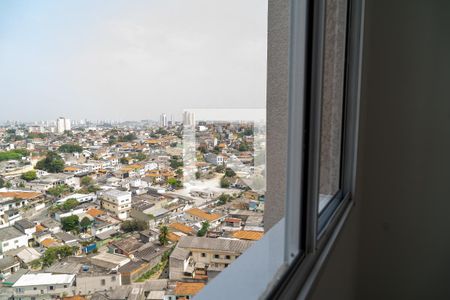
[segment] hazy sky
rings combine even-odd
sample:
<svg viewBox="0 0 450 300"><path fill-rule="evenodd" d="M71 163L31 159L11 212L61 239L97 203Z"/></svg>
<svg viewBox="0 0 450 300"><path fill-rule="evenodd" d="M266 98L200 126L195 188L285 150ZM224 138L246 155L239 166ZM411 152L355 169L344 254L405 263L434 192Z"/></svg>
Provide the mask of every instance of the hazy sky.
<svg viewBox="0 0 450 300"><path fill-rule="evenodd" d="M75 120L80 118L124 120L158 119L160 113L173 114L176 119L180 119L183 108L265 108L267 16L267 0L76 0L71 1L19 0L1 0L0 7L0 120L52 120L62 115Z"/></svg>

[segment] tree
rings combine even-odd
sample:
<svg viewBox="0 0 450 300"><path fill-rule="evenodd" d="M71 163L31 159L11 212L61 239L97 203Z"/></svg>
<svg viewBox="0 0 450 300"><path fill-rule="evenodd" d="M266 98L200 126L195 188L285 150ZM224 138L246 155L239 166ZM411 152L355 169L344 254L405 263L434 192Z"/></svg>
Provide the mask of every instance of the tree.
<svg viewBox="0 0 450 300"><path fill-rule="evenodd" d="M31 170L31 171L26 172L23 174L22 174L21 178L26 181L28 182L36 179L37 177L37 175L35 170Z"/></svg>
<svg viewBox="0 0 450 300"><path fill-rule="evenodd" d="M164 225L160 227L159 241L162 246L167 245L168 241L168 237L169 231L168 227L165 225Z"/></svg>
<svg viewBox="0 0 450 300"><path fill-rule="evenodd" d="M209 222L208 221L204 221L203 223L202 221L202 226L200 230L197 232L197 236L200 237L201 237L205 236L210 226Z"/></svg>
<svg viewBox="0 0 450 300"><path fill-rule="evenodd" d="M201 173L197 171L196 173L195 171L195 177L196 179L200 179L201 175Z"/></svg>
<svg viewBox="0 0 450 300"><path fill-rule="evenodd" d="M220 183L221 188L229 188L230 186L230 182L225 176L221 178Z"/></svg>
<svg viewBox="0 0 450 300"><path fill-rule="evenodd" d="M0 161L13 160L21 160L23 156L24 157L29 155L29 153L27 150L21 149L17 149L9 151L1 152L0 153Z"/></svg>
<svg viewBox="0 0 450 300"><path fill-rule="evenodd" d="M73 216L66 217L61 219L62 229L66 231L78 230L79 228L80 223L79 222L79 217L76 215L71 215Z"/></svg>
<svg viewBox="0 0 450 300"><path fill-rule="evenodd" d="M146 159L147 159L147 157L144 153L140 152L137 154L132 156L132 158L138 160L138 161L142 161Z"/></svg>
<svg viewBox="0 0 450 300"><path fill-rule="evenodd" d="M137 139L137 136L135 134L131 133L120 137L119 136L119 141L122 142L129 142L133 141Z"/></svg>
<svg viewBox="0 0 450 300"><path fill-rule="evenodd" d="M110 136L108 142L109 145L111 146L117 143L117 138L114 136Z"/></svg>
<svg viewBox="0 0 450 300"><path fill-rule="evenodd" d="M64 160L56 152L50 151L49 153L48 151L46 158L44 159L39 161L36 165L36 169L44 170L51 173L58 173L63 171L64 169Z"/></svg>
<svg viewBox="0 0 450 300"><path fill-rule="evenodd" d="M56 260L60 260L64 258L72 255L76 253L78 248L76 247L71 247L67 245L62 246L48 248L43 255L40 259L43 267L48 267L52 265Z"/></svg>
<svg viewBox="0 0 450 300"><path fill-rule="evenodd" d="M66 211L69 211L74 208L78 206L79 205L79 201L77 199L71 198L67 200L62 204L62 209Z"/></svg>
<svg viewBox="0 0 450 300"><path fill-rule="evenodd" d="M80 153L84 150L83 149L81 146L74 144L64 144L59 147L58 151L64 153L76 153L74 152Z"/></svg>
<svg viewBox="0 0 450 300"><path fill-rule="evenodd" d="M232 177L236 176L236 173L230 168L226 168L225 171L225 176L228 177Z"/></svg>
<svg viewBox="0 0 450 300"><path fill-rule="evenodd" d="M148 229L148 225L147 222L138 220L126 220L128 221L124 221L121 225L121 230L125 232L142 231Z"/></svg>
<svg viewBox="0 0 450 300"><path fill-rule="evenodd" d="M86 186L86 187L92 184L93 183L93 179L89 176L85 176L81 178L81 182L80 182L82 186Z"/></svg>
<svg viewBox="0 0 450 300"><path fill-rule="evenodd" d="M169 178L166 182L174 188L178 189L183 187L183 185L181 181L174 178Z"/></svg>
<svg viewBox="0 0 450 300"><path fill-rule="evenodd" d="M218 165L215 169L215 172L219 173L223 173L225 169L226 168L222 165Z"/></svg>
<svg viewBox="0 0 450 300"><path fill-rule="evenodd" d="M0 188L3 188L5 186L5 182L3 178L0 178Z"/></svg>
<svg viewBox="0 0 450 300"><path fill-rule="evenodd" d="M69 192L70 191L70 187L65 184L61 184L63 185L56 185L56 186L51 188L47 190L47 193L53 196L58 197Z"/></svg>
<svg viewBox="0 0 450 300"><path fill-rule="evenodd" d="M85 217L81 220L80 225L81 229L85 231L86 231L86 229L90 227L92 223L90 219L86 217Z"/></svg>
<svg viewBox="0 0 450 300"><path fill-rule="evenodd" d="M219 197L218 200L219 200L217 204L219 205L223 205L227 203L226 202L230 201L230 197L231 198L229 195L225 194L222 193Z"/></svg>
<svg viewBox="0 0 450 300"><path fill-rule="evenodd" d="M242 143L239 145L239 149L238 150L242 152L244 151L248 151L249 149L248 145L246 143Z"/></svg>
<svg viewBox="0 0 450 300"><path fill-rule="evenodd" d="M128 164L129 162L127 158L123 157L121 158L120 159L120 163L123 164Z"/></svg>

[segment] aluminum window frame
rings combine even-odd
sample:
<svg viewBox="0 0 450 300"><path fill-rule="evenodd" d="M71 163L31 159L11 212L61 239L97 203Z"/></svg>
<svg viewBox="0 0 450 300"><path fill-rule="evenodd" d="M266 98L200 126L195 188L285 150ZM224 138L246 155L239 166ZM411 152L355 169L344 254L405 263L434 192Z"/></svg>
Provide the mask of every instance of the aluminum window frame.
<svg viewBox="0 0 450 300"><path fill-rule="evenodd" d="M360 87L364 14L364 0L348 0L347 11L344 87L343 130L341 162L341 188L320 214L318 213L320 160L320 135L325 21L325 0L314 1L310 0L291 0L291 40L290 53L289 126L288 180L286 205L285 262L290 265L276 286L264 297L268 299L306 299L317 276L328 256L354 204L355 174L356 169ZM302 14L301 7L306 7L306 35L302 34L303 27L297 27L301 22ZM298 63L302 58L306 63L303 68L304 76L298 76ZM307 45L303 48L297 45L303 41ZM303 100L299 94L299 90L303 91ZM292 169L302 167L301 171ZM295 247L299 250L293 255ZM302 111L301 118L297 114ZM302 85L303 89L297 87Z"/></svg>

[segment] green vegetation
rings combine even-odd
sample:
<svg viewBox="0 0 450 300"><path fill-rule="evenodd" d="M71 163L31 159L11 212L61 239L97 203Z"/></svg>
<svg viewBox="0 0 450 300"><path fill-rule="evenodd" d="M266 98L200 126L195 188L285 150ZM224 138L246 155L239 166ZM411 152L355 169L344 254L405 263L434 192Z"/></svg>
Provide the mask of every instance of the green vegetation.
<svg viewBox="0 0 450 300"><path fill-rule="evenodd" d="M236 176L236 173L230 168L226 168L225 171L225 177L232 177Z"/></svg>
<svg viewBox="0 0 450 300"><path fill-rule="evenodd" d="M200 237L201 237L205 236L210 226L209 222L208 221L204 221L203 223L202 221L202 226L200 230L197 232L197 236Z"/></svg>
<svg viewBox="0 0 450 300"><path fill-rule="evenodd" d="M241 143L239 146L238 150L242 152L245 151L249 151L249 147L248 147L247 143Z"/></svg>
<svg viewBox="0 0 450 300"><path fill-rule="evenodd" d="M170 159L170 165L172 169L176 169L180 167L184 167L182 166L184 165L182 160L181 160L176 156L175 156Z"/></svg>
<svg viewBox="0 0 450 300"><path fill-rule="evenodd" d="M200 179L201 175L201 173L197 171L195 174L195 178L198 179Z"/></svg>
<svg viewBox="0 0 450 300"><path fill-rule="evenodd" d="M174 178L169 178L167 181L167 183L173 187L173 188L178 189L182 188L183 186L182 182L181 181Z"/></svg>
<svg viewBox="0 0 450 300"><path fill-rule="evenodd" d="M0 161L13 160L21 160L23 156L24 157L25 157L29 155L29 153L27 150L21 149L18 149L9 151L1 152L0 153Z"/></svg>
<svg viewBox="0 0 450 300"><path fill-rule="evenodd" d="M127 165L129 162L128 158L124 157L120 158L120 163L123 164Z"/></svg>
<svg viewBox="0 0 450 300"><path fill-rule="evenodd" d="M109 145L111 146L117 143L117 138L114 136L110 136L108 142Z"/></svg>
<svg viewBox="0 0 450 300"><path fill-rule="evenodd" d="M86 231L86 229L90 227L92 225L92 221L89 218L85 217L81 220L80 225L80 229L81 227L82 231Z"/></svg>
<svg viewBox="0 0 450 300"><path fill-rule="evenodd" d="M27 138L29 139L33 139L38 138L43 139L47 137L47 134L43 133L38 133L32 132L28 134Z"/></svg>
<svg viewBox="0 0 450 300"><path fill-rule="evenodd" d="M71 215L73 216L66 217L61 219L62 229L66 231L78 231L80 226L79 217L76 215Z"/></svg>
<svg viewBox="0 0 450 300"><path fill-rule="evenodd" d="M121 225L121 230L125 232L141 231L144 230L148 229L148 225L146 222L132 219L134 220L130 220L124 221Z"/></svg>
<svg viewBox="0 0 450 300"><path fill-rule="evenodd" d="M67 199L61 206L64 211L69 211L78 206L79 205L79 201L73 198L69 198L71 199Z"/></svg>
<svg viewBox="0 0 450 300"><path fill-rule="evenodd" d="M226 194L223 194L223 193L218 197L218 201L217 205L223 205L230 201L231 201L231 196Z"/></svg>
<svg viewBox="0 0 450 300"><path fill-rule="evenodd" d="M83 149L81 146L73 144L63 144L63 145L59 147L58 151L64 153L76 153L74 152L80 153L84 150Z"/></svg>
<svg viewBox="0 0 450 300"><path fill-rule="evenodd" d="M70 192L71 190L71 189L68 185L64 184L62 185L58 185L54 187L47 190L47 193L50 195L57 197L59 197Z"/></svg>
<svg viewBox="0 0 450 300"><path fill-rule="evenodd" d="M164 225L160 227L159 241L161 245L167 245L168 241L168 237L169 231L168 227L165 225Z"/></svg>
<svg viewBox="0 0 450 300"><path fill-rule="evenodd" d="M50 151L49 153L48 151L46 158L39 161L36 165L36 169L44 170L51 173L55 173L62 172L64 169L64 160L55 152Z"/></svg>
<svg viewBox="0 0 450 300"><path fill-rule="evenodd" d="M28 182L33 180L37 179L37 175L35 170L31 170L31 171L26 172L23 174L21 176L22 179Z"/></svg>
<svg viewBox="0 0 450 300"><path fill-rule="evenodd" d="M139 161L143 161L147 159L147 157L144 153L140 152L139 153L132 156L131 156L132 158L137 160Z"/></svg>
<svg viewBox="0 0 450 300"><path fill-rule="evenodd" d="M219 165L215 168L215 172L219 173L223 173L225 170L225 166L223 165Z"/></svg>
<svg viewBox="0 0 450 300"><path fill-rule="evenodd" d="M144 282L149 279L156 274L162 271L167 265L169 261L170 255L173 250L173 248L164 252L160 262L151 269L138 278L135 282Z"/></svg>
<svg viewBox="0 0 450 300"><path fill-rule="evenodd" d="M221 188L229 188L231 184L229 180L229 178L228 180L225 176L221 178L220 183Z"/></svg>
<svg viewBox="0 0 450 300"><path fill-rule="evenodd" d="M5 182L3 178L0 178L0 188L3 188L5 186Z"/></svg>
<svg viewBox="0 0 450 300"><path fill-rule="evenodd" d="M135 134L131 133L120 137L119 138L119 142L131 142L137 139L137 136Z"/></svg>
<svg viewBox="0 0 450 300"><path fill-rule="evenodd" d="M64 246L52 247L47 249L39 260L33 261L33 264L32 262L33 267L40 267L38 266L48 267L52 265L55 261L60 260L66 257L73 255L78 251L78 247L73 247L65 245Z"/></svg>
<svg viewBox="0 0 450 300"><path fill-rule="evenodd" d="M89 193L93 193L97 192L100 188L96 185L93 179L89 176L85 176L81 178L81 183L80 181L82 188L78 191L81 193L85 193L83 194Z"/></svg>

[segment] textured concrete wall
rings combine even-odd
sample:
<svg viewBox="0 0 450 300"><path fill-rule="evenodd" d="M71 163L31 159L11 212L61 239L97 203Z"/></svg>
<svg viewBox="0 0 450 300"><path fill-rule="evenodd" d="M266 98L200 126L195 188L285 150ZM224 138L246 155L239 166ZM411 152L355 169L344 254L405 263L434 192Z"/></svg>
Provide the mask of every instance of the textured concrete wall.
<svg viewBox="0 0 450 300"><path fill-rule="evenodd" d="M286 191L287 136L288 122L288 86L289 78L288 67L289 27L290 17L289 0L269 0L268 25L268 47L267 102L267 194L265 207L264 224L266 230L268 230L282 218L284 214L284 210Z"/></svg>

